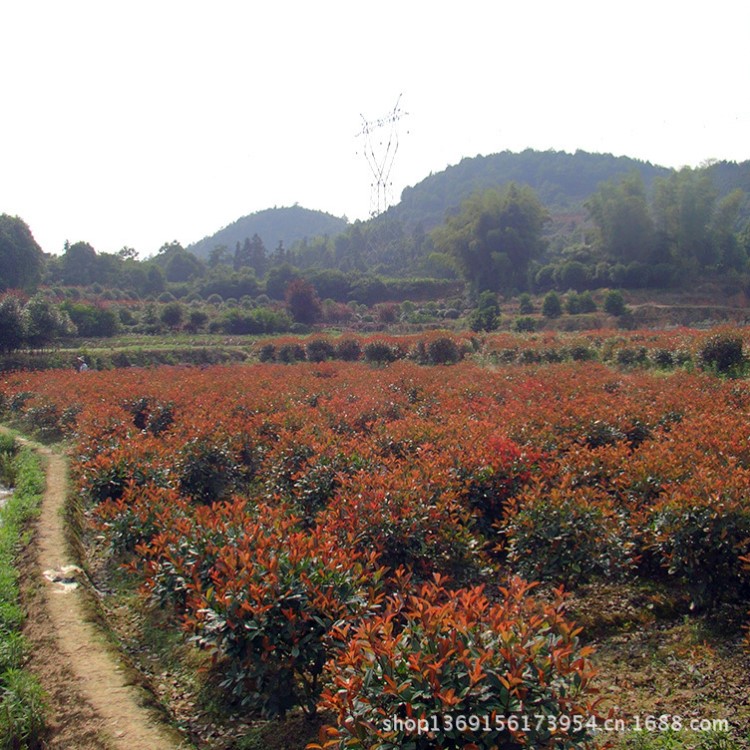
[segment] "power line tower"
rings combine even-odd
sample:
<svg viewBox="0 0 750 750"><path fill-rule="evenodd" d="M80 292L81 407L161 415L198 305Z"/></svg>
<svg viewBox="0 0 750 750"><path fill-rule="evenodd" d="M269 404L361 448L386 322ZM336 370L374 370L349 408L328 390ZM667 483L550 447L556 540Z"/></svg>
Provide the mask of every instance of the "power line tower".
<svg viewBox="0 0 750 750"><path fill-rule="evenodd" d="M364 147L364 154L375 181L371 183L370 216L374 217L382 213L388 208L389 200L392 196L392 184L390 180L390 175L399 144L397 124L400 119L408 113L403 112L400 107L401 93L394 107L390 112L380 119L369 121L361 114L363 126L357 137L363 136L365 142Z"/></svg>

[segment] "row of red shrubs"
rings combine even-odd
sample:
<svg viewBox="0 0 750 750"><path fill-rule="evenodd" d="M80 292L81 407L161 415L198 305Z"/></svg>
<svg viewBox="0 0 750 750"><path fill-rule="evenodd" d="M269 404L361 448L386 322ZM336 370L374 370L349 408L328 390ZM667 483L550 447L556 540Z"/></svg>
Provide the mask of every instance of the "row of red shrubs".
<svg viewBox="0 0 750 750"><path fill-rule="evenodd" d="M490 747L513 740L537 747L583 747L592 737L590 726L577 721L558 734L511 725L457 729L419 738L388 720L393 716L424 718L442 714L496 716L530 714L589 717L596 711L588 654L558 601L536 599L518 577L573 585L596 577L674 577L702 607L749 599L750 511L747 499L750 446L744 436L750 402L748 385L685 372L659 379L642 373L616 373L595 363L557 365L533 371L483 369L465 361L449 369L425 369L404 361L376 370L354 363L326 363L115 372L19 374L1 384L5 419L56 415L76 444L74 478L108 537L113 555L129 562L150 600L169 606L199 644L216 652L222 687L235 703L280 716L298 705L310 714L321 706L334 712L338 723L319 744L338 747L403 747Z"/></svg>

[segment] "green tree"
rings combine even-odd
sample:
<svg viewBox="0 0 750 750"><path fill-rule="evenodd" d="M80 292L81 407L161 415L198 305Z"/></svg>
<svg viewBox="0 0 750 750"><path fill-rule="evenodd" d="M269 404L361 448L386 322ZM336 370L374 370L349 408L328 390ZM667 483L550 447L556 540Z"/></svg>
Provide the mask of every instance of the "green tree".
<svg viewBox="0 0 750 750"><path fill-rule="evenodd" d="M172 282L185 282L203 275L204 269L202 262L191 253L181 248L179 251L172 252L164 267L164 270L167 281Z"/></svg>
<svg viewBox="0 0 750 750"><path fill-rule="evenodd" d="M715 209L712 221L712 233L717 261L722 269L732 269L741 271L746 267L748 259L739 234L735 229L738 217L746 196L742 190L736 189L721 199Z"/></svg>
<svg viewBox="0 0 750 750"><path fill-rule="evenodd" d="M525 292L519 296L519 312L523 315L528 315L534 313L534 305L531 297L529 293Z"/></svg>
<svg viewBox="0 0 750 750"><path fill-rule="evenodd" d="M597 305L590 292L587 290L578 295L578 305L581 313L589 313L597 311Z"/></svg>
<svg viewBox="0 0 750 750"><path fill-rule="evenodd" d="M58 309L49 299L37 294L28 301L24 307L23 313L26 320L26 339L30 346L41 349L55 342L60 338L73 335L76 329L71 319L65 310Z"/></svg>
<svg viewBox="0 0 750 750"><path fill-rule="evenodd" d="M243 243L238 242L237 241L233 258L233 268L237 270L251 265L252 252L250 239L246 237Z"/></svg>
<svg viewBox="0 0 750 750"><path fill-rule="evenodd" d="M339 302L344 302L348 300L351 287L351 276L337 269L322 269L309 271L305 273L305 278L312 283L321 299L332 299Z"/></svg>
<svg viewBox="0 0 750 750"><path fill-rule="evenodd" d="M178 329L184 320L185 313L183 305L176 301L165 304L160 313L160 320L171 329Z"/></svg>
<svg viewBox="0 0 750 750"><path fill-rule="evenodd" d="M67 301L60 306L69 316L75 326L80 336L107 337L115 335L121 328L119 317L112 309L107 308L100 304L92 305Z"/></svg>
<svg viewBox="0 0 750 750"><path fill-rule="evenodd" d="M565 263L559 268L559 283L561 289L572 289L578 292L582 291L587 287L590 282L589 272L586 266L580 261L573 260Z"/></svg>
<svg viewBox="0 0 750 750"><path fill-rule="evenodd" d="M469 324L472 330L476 332L483 331L492 331L498 328L500 320L500 311L496 294L488 290L480 293L477 307L472 313L469 318Z"/></svg>
<svg viewBox="0 0 750 750"><path fill-rule="evenodd" d="M89 243L81 241L73 244L65 243L65 251L61 260L62 281L66 284L77 286L85 286L95 282L97 258L96 251Z"/></svg>
<svg viewBox="0 0 750 750"><path fill-rule="evenodd" d="M266 249L260 236L256 232L253 236L250 242L250 265L255 271L257 277L261 278L265 275L268 263Z"/></svg>
<svg viewBox="0 0 750 750"><path fill-rule="evenodd" d="M611 290L606 293L604 301L604 310L609 314L619 317L625 314L626 310L625 302L622 293L618 290Z"/></svg>
<svg viewBox="0 0 750 750"><path fill-rule="evenodd" d="M562 316L562 304L559 295L554 291L550 291L545 295L543 303L542 312L543 316L549 318L556 318Z"/></svg>
<svg viewBox="0 0 750 750"><path fill-rule="evenodd" d="M149 263L146 275L146 282L143 291L146 294L156 294L162 292L166 286L166 278L163 269L154 263Z"/></svg>
<svg viewBox="0 0 750 750"><path fill-rule="evenodd" d="M194 333L203 328L209 322L209 316L203 309L194 309L190 311L186 325L189 331Z"/></svg>
<svg viewBox="0 0 750 750"><path fill-rule="evenodd" d="M601 185L598 191L589 199L586 206L599 232L599 240L602 251L614 261L626 264L636 261L647 261L652 258L656 249L656 235L653 221L650 214L643 180L638 172L634 171L619 181L610 181Z"/></svg>
<svg viewBox="0 0 750 750"><path fill-rule="evenodd" d="M454 257L462 274L475 292L523 289L527 284L527 271L532 260L540 255L544 247L542 230L548 217L534 190L511 182L502 192L492 189L476 193L464 202L459 212L447 218L445 224L433 231L432 238L436 249Z"/></svg>
<svg viewBox="0 0 750 750"><path fill-rule="evenodd" d="M138 253L133 247L124 246L115 254L123 261L137 261L138 257Z"/></svg>
<svg viewBox="0 0 750 750"><path fill-rule="evenodd" d="M713 265L719 260L713 240L711 226L717 194L710 173L706 170L685 167L666 178L656 180L654 188L654 210L656 227L665 253L685 269L694 271L702 267Z"/></svg>
<svg viewBox="0 0 750 750"><path fill-rule="evenodd" d="M32 289L40 282L43 266L43 252L35 240L29 228L21 218L4 214L0 216L0 292L9 289Z"/></svg>
<svg viewBox="0 0 750 750"><path fill-rule="evenodd" d="M222 265L230 265L232 261L232 257L227 246L222 244L214 247L209 253L208 266L212 269Z"/></svg>
<svg viewBox="0 0 750 750"><path fill-rule="evenodd" d="M266 293L270 298L280 300L284 299L287 287L293 279L299 278L299 271L288 263L281 264L283 265L273 267L269 272L266 281Z"/></svg>
<svg viewBox="0 0 750 750"><path fill-rule="evenodd" d="M14 351L20 348L26 336L25 318L21 301L15 295L5 295L0 301L0 351L5 353Z"/></svg>
<svg viewBox="0 0 750 750"><path fill-rule="evenodd" d="M312 284L302 279L294 279L289 283L285 295L286 302L290 312L295 321L304 324L310 324L319 320L322 314L322 307L319 299Z"/></svg>

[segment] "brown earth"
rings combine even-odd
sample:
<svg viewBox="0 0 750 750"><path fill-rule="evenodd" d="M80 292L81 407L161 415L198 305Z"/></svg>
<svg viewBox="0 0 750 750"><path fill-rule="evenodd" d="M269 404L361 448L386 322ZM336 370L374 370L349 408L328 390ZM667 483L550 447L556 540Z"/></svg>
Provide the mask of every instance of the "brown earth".
<svg viewBox="0 0 750 750"><path fill-rule="evenodd" d="M83 573L78 570L65 568L73 563L66 543L63 511L68 486L66 458L48 448L36 447L46 462L47 485L33 539L21 561L21 581L27 618L24 632L31 645L28 668L37 675L47 693L50 710L50 730L45 747L51 750L176 750L192 746L164 722L164 715L147 705L154 702L153 696L138 684L137 676L118 657L101 628L97 626L95 612Z"/></svg>

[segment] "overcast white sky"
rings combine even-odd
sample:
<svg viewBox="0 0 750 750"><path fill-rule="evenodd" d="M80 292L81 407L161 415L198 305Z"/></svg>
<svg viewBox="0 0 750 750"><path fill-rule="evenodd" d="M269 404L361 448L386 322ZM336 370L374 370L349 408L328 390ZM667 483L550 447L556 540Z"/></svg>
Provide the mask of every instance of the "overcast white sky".
<svg viewBox="0 0 750 750"><path fill-rule="evenodd" d="M706 159L750 160L750 4L736 0L703 3L667 0L592 1L418 0L264 0L1 0L0 212L24 218L45 251L60 253L65 241L86 240L102 253L132 246L145 257L173 239L187 245L250 213L275 206L299 205L354 219L369 216L371 174L363 153L362 117L373 121L393 109L400 94L399 148L391 173L394 195L467 156L525 149L585 150L631 156L667 166L697 166Z"/></svg>

